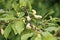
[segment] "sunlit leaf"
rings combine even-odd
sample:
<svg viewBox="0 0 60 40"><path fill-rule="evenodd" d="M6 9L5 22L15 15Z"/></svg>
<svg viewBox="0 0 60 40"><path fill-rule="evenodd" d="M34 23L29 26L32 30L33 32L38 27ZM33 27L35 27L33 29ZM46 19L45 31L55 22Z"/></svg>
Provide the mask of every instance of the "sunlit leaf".
<svg viewBox="0 0 60 40"><path fill-rule="evenodd" d="M21 33L24 29L24 24L22 20L18 21L16 21L15 24L15 29L16 29L18 34L22 34Z"/></svg>
<svg viewBox="0 0 60 40"><path fill-rule="evenodd" d="M41 35L39 34L38 33L35 39L36 40L41 40Z"/></svg>
<svg viewBox="0 0 60 40"><path fill-rule="evenodd" d="M21 40L26 40L34 34L32 33L28 33L26 34L25 34L21 36Z"/></svg>
<svg viewBox="0 0 60 40"><path fill-rule="evenodd" d="M17 13L18 17L22 17L26 14L23 12L19 12Z"/></svg>
<svg viewBox="0 0 60 40"><path fill-rule="evenodd" d="M43 40L57 40L53 35L48 32L42 32L43 38Z"/></svg>
<svg viewBox="0 0 60 40"><path fill-rule="evenodd" d="M15 34L17 34L17 31L15 27L15 23L11 23L13 24L11 26Z"/></svg>

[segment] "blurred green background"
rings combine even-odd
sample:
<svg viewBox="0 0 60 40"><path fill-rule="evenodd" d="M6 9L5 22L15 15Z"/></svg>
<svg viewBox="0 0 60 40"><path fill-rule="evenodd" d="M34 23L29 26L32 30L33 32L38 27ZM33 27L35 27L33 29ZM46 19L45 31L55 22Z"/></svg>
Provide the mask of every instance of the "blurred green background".
<svg viewBox="0 0 60 40"><path fill-rule="evenodd" d="M60 17L60 0L34 0L32 4L33 8L36 9L38 14L42 15L44 18L45 15L50 16L56 17Z"/></svg>

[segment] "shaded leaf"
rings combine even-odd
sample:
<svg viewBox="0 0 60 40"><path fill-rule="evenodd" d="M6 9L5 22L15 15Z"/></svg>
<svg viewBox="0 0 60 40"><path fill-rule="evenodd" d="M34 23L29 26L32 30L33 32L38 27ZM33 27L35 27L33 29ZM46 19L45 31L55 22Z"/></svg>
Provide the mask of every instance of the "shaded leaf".
<svg viewBox="0 0 60 40"><path fill-rule="evenodd" d="M49 27L44 30L51 32L57 29L55 28L57 27Z"/></svg>

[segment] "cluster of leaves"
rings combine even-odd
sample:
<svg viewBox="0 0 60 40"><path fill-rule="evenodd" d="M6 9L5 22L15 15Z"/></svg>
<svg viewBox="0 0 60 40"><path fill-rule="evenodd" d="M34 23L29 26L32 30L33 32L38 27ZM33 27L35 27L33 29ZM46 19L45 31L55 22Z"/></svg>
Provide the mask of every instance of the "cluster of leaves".
<svg viewBox="0 0 60 40"><path fill-rule="evenodd" d="M57 17L59 17L59 3L53 5L49 3L53 2L54 4L54 0L53 1L51 0L44 0L46 1L40 0L0 0L0 40L60 40L60 18L55 18ZM54 18L50 15L55 15L52 13L56 13L55 16L56 17ZM35 11L36 9L37 11L38 12ZM48 19L45 19L46 18Z"/></svg>

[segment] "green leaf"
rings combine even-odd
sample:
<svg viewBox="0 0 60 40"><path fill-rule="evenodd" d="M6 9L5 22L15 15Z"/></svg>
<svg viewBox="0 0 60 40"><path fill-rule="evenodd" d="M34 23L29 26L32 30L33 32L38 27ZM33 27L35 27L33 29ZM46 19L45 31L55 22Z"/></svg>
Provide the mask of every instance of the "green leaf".
<svg viewBox="0 0 60 40"><path fill-rule="evenodd" d="M15 24L13 22L11 26L15 34L17 34L17 29L16 31Z"/></svg>
<svg viewBox="0 0 60 40"><path fill-rule="evenodd" d="M22 6L26 7L28 0L20 0L20 7L24 7Z"/></svg>
<svg viewBox="0 0 60 40"><path fill-rule="evenodd" d="M2 16L0 19L1 20L7 21L10 20L15 20L16 18L11 14L5 14L0 16Z"/></svg>
<svg viewBox="0 0 60 40"><path fill-rule="evenodd" d="M35 39L36 40L41 40L41 35L39 34L38 33Z"/></svg>
<svg viewBox="0 0 60 40"><path fill-rule="evenodd" d="M54 13L54 10L52 9L51 8L48 14L50 15Z"/></svg>
<svg viewBox="0 0 60 40"><path fill-rule="evenodd" d="M23 12L19 12L17 13L18 17L22 17L26 14Z"/></svg>
<svg viewBox="0 0 60 40"><path fill-rule="evenodd" d="M43 38L41 39L46 40L57 40L53 35L48 32L42 32Z"/></svg>
<svg viewBox="0 0 60 40"><path fill-rule="evenodd" d="M15 24L15 29L16 29L18 34L20 35L21 33L24 29L24 24L22 20L18 21L16 21Z"/></svg>
<svg viewBox="0 0 60 40"><path fill-rule="evenodd" d="M0 9L0 13L4 13L5 11L2 9Z"/></svg>
<svg viewBox="0 0 60 40"><path fill-rule="evenodd" d="M21 40L21 35L18 35L16 38L16 40Z"/></svg>
<svg viewBox="0 0 60 40"><path fill-rule="evenodd" d="M26 34L25 34L21 36L21 40L26 40L34 34L32 33L28 33Z"/></svg>
<svg viewBox="0 0 60 40"><path fill-rule="evenodd" d="M15 3L13 5L15 11L18 12L20 7L19 8L19 4Z"/></svg>
<svg viewBox="0 0 60 40"><path fill-rule="evenodd" d="M31 39L32 40L42 40L41 35L42 34L34 34Z"/></svg>
<svg viewBox="0 0 60 40"><path fill-rule="evenodd" d="M4 37L7 38L8 37L10 32L11 32L11 24L10 22L6 28L5 27L4 33Z"/></svg>
<svg viewBox="0 0 60 40"><path fill-rule="evenodd" d="M12 2L11 4L12 0L8 1L10 0L7 0L5 4L7 4L3 6L5 6L5 10L10 10L12 7Z"/></svg>
<svg viewBox="0 0 60 40"><path fill-rule="evenodd" d="M44 30L51 32L57 28L55 27L49 27Z"/></svg>
<svg viewBox="0 0 60 40"><path fill-rule="evenodd" d="M31 11L32 9L32 7L30 2L30 0L27 4L28 9Z"/></svg>
<svg viewBox="0 0 60 40"><path fill-rule="evenodd" d="M20 0L20 7L25 6L26 6L26 4L25 0Z"/></svg>

